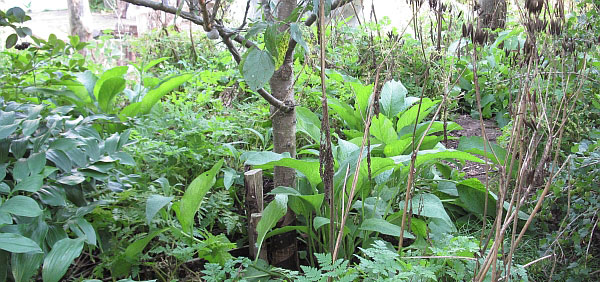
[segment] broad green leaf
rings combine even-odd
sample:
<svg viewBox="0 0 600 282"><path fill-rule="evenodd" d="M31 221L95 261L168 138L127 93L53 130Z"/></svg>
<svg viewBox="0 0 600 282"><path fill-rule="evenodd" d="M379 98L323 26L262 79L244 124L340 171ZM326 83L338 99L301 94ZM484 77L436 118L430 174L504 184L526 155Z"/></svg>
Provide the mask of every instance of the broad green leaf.
<svg viewBox="0 0 600 282"><path fill-rule="evenodd" d="M0 112L0 125L4 126L5 125L11 125L15 124L16 115L14 111L9 111L8 109L4 109L7 111L5 112Z"/></svg>
<svg viewBox="0 0 600 282"><path fill-rule="evenodd" d="M464 136L459 139L458 151L459 150L475 154L481 155L487 158L492 162L503 166L506 158L506 150L500 146L494 143L487 142L484 155L484 141L482 137L476 136L472 136L468 137ZM494 156L494 152L498 158L498 159Z"/></svg>
<svg viewBox="0 0 600 282"><path fill-rule="evenodd" d="M425 150L417 152L416 167L426 162L437 159L452 159L470 161L479 163L483 163L484 161L468 153L451 149L447 149L442 151L438 150ZM391 159L395 161L396 164L404 163L410 161L410 155L403 155L399 156L391 157Z"/></svg>
<svg viewBox="0 0 600 282"><path fill-rule="evenodd" d="M200 204L206 194L215 183L217 174L220 170L223 163L223 158L208 171L203 173L194 179L190 185L189 185L180 201L180 215L178 218L182 226L183 231L192 234L194 220L196 213L200 206Z"/></svg>
<svg viewBox="0 0 600 282"><path fill-rule="evenodd" d="M354 152L359 151L360 147L352 143L347 141L340 138L338 140L337 153L336 160L341 161L345 160Z"/></svg>
<svg viewBox="0 0 600 282"><path fill-rule="evenodd" d="M128 67L129 66L119 66L108 70L104 72L96 82L94 86L94 88L93 93L95 98L98 99L102 87L105 81L106 81L112 78L123 78L123 76L127 73Z"/></svg>
<svg viewBox="0 0 600 282"><path fill-rule="evenodd" d="M297 196L299 199L312 208L313 211L317 211L321 209L320 208L324 200L324 196L326 196L322 193L318 194L312 195L305 195Z"/></svg>
<svg viewBox="0 0 600 282"><path fill-rule="evenodd" d="M311 231L309 232L308 226L304 225L300 226L285 226L280 228L276 228L266 234L265 239L264 237L265 240L277 235L278 235L293 231L297 231L311 236L313 239L318 240L317 236Z"/></svg>
<svg viewBox="0 0 600 282"><path fill-rule="evenodd" d="M262 217L258 223L256 228L257 232L257 249L260 250L262 246L263 242L268 231L275 226L278 221L286 214L287 210L287 205L288 197L285 195L276 195L273 201L269 203L262 213Z"/></svg>
<svg viewBox="0 0 600 282"><path fill-rule="evenodd" d="M458 196L458 191L454 182L448 181L440 181L438 182L437 191L453 196Z"/></svg>
<svg viewBox="0 0 600 282"><path fill-rule="evenodd" d="M91 101L95 101L96 99L94 95L94 89L95 85L98 80L98 79L91 71L87 70L87 71L80 73L74 74L77 79L78 82L85 88L88 95Z"/></svg>
<svg viewBox="0 0 600 282"><path fill-rule="evenodd" d="M37 192L37 193L42 203L52 206L66 206L66 194L64 189L60 187L52 186L46 186Z"/></svg>
<svg viewBox="0 0 600 282"><path fill-rule="evenodd" d="M388 157L392 157L400 155L402 155L407 149L411 149L412 142L412 138L406 138L402 139L396 140L386 145L384 149L384 154Z"/></svg>
<svg viewBox="0 0 600 282"><path fill-rule="evenodd" d="M30 172L26 159L19 159L14 165L13 167L12 176L15 180L20 181L26 178L30 175Z"/></svg>
<svg viewBox="0 0 600 282"><path fill-rule="evenodd" d="M74 174L63 176L57 179L57 182L67 185L76 185L81 183L85 181L85 177L81 174L79 173L75 173L77 174Z"/></svg>
<svg viewBox="0 0 600 282"><path fill-rule="evenodd" d="M37 175L32 175L19 182L18 183L14 188L13 191L21 191L36 192L40 190L43 184L43 179L44 179L42 175L36 174Z"/></svg>
<svg viewBox="0 0 600 282"><path fill-rule="evenodd" d="M444 123L440 121L436 121L432 122L428 121L429 122L424 122L417 125L416 133L413 126L404 127L402 131L401 129L398 133L401 139L412 139L414 132L418 141L425 133L427 130L427 135L432 135L433 133L444 132ZM448 132L458 130L462 130L462 127L456 123L452 122L446 122L446 131ZM431 127L428 126L431 124Z"/></svg>
<svg viewBox="0 0 600 282"><path fill-rule="evenodd" d="M17 22L22 23L30 19L31 18L27 16L24 10L19 7L12 7L6 11L6 14L7 16L16 18Z"/></svg>
<svg viewBox="0 0 600 282"><path fill-rule="evenodd" d="M8 165L8 163L2 163L4 164L0 164L0 182L4 180L6 175L6 169Z"/></svg>
<svg viewBox="0 0 600 282"><path fill-rule="evenodd" d="M45 282L58 282L62 278L73 261L76 258L80 255L85 241L81 238L75 239L65 238L55 243L51 250L45 258L42 269L42 277Z"/></svg>
<svg viewBox="0 0 600 282"><path fill-rule="evenodd" d="M181 85L186 82L195 75L191 73L187 73L185 74L175 75L165 79L159 85L152 89L148 91L144 97L141 102L140 109L140 114L145 114L149 113L152 108L162 97Z"/></svg>
<svg viewBox="0 0 600 282"><path fill-rule="evenodd" d="M462 206L468 211L474 213L478 215L483 215L485 209L485 205L486 195L487 194L487 210L486 215L493 218L496 214L496 199L490 194L486 193L484 185L476 178L471 178L463 181L457 184L456 187L458 191L459 197L463 205Z"/></svg>
<svg viewBox="0 0 600 282"><path fill-rule="evenodd" d="M424 98L421 102L420 108L420 112L418 103L414 105L409 109L399 115L399 119L396 127L398 131L405 127L405 126L412 125L420 123L423 119L427 117L430 112L434 109L433 106L437 104L440 100L433 101L428 98Z"/></svg>
<svg viewBox="0 0 600 282"><path fill-rule="evenodd" d="M426 222L418 218L412 218L410 219L411 223L411 230L418 236L422 238L427 238L427 226Z"/></svg>
<svg viewBox="0 0 600 282"><path fill-rule="evenodd" d="M41 265L44 257L44 253L13 253L11 256L11 263L12 273L15 281L31 281L31 278L38 273L39 268Z"/></svg>
<svg viewBox="0 0 600 282"><path fill-rule="evenodd" d="M72 163L69 157L62 151L58 150L51 149L46 152L46 158L51 161L59 168L64 172L70 172L72 168Z"/></svg>
<svg viewBox="0 0 600 282"><path fill-rule="evenodd" d="M0 139L3 139L8 137L9 136L17 129L18 125L19 124L13 124L11 125L0 125Z"/></svg>
<svg viewBox="0 0 600 282"><path fill-rule="evenodd" d="M148 70L156 65L169 59L171 58L169 57L163 57L151 61L145 64L143 68L143 72L147 72Z"/></svg>
<svg viewBox="0 0 600 282"><path fill-rule="evenodd" d="M400 237L401 227L391 223L383 219L377 218L370 218L364 220L361 225L359 229L361 230L378 232L386 235ZM414 239L415 237L410 233L406 230L404 230L404 238Z"/></svg>
<svg viewBox="0 0 600 282"><path fill-rule="evenodd" d="M362 124L362 120L357 117L353 114L354 110L351 106L346 103L343 103L336 99L328 96L328 105L343 121L346 124L352 129L359 130L363 130Z"/></svg>
<svg viewBox="0 0 600 282"><path fill-rule="evenodd" d="M119 119L124 122L128 118L137 116L141 111L142 106L141 108L142 103L140 102L137 102L130 104L123 109L119 114Z"/></svg>
<svg viewBox="0 0 600 282"><path fill-rule="evenodd" d="M98 95L98 104L101 110L107 113L113 112L112 105L113 101L117 95L122 92L125 88L126 82L122 77L113 77L104 81L99 90Z"/></svg>
<svg viewBox="0 0 600 282"><path fill-rule="evenodd" d="M374 177L397 166L391 158L371 157L371 176ZM365 160L361 164L360 168L358 181L359 185L357 189L361 187L361 183L367 183L369 179L369 175L368 164ZM351 187L351 182L352 181L348 180L347 187ZM369 185L364 186L368 187Z"/></svg>
<svg viewBox="0 0 600 282"><path fill-rule="evenodd" d="M62 97L68 100L72 103L77 106L82 106L84 105L84 101L74 92L70 90L58 90L46 88L30 87L28 87L24 89L23 90L24 93L37 93L39 92L47 94L53 96Z"/></svg>
<svg viewBox="0 0 600 282"><path fill-rule="evenodd" d="M48 246L52 246L62 239L68 238L68 236L62 225L49 225L47 235L45 239Z"/></svg>
<svg viewBox="0 0 600 282"><path fill-rule="evenodd" d="M126 145L129 140L130 134L131 134L131 130L129 129L124 131L120 134L118 144L116 149L119 150L120 150Z"/></svg>
<svg viewBox="0 0 600 282"><path fill-rule="evenodd" d="M5 44L6 49L9 49L16 45L16 44L18 40L18 35L15 33L11 34L7 37Z"/></svg>
<svg viewBox="0 0 600 282"><path fill-rule="evenodd" d="M413 214L433 218L438 218L442 220L448 228L447 227L447 232L451 232L456 230L456 229L452 221L448 215L440 199L436 196L432 194L418 194L411 199L412 205ZM403 201L399 206L404 207Z"/></svg>
<svg viewBox="0 0 600 282"><path fill-rule="evenodd" d="M12 140L10 146L10 150L15 158L15 159L19 159L23 157L25 154L27 150L27 146L29 145L29 138L27 137L22 137L24 138L14 139Z"/></svg>
<svg viewBox="0 0 600 282"><path fill-rule="evenodd" d="M0 182L0 193L9 194L11 189L5 182Z"/></svg>
<svg viewBox="0 0 600 282"><path fill-rule="evenodd" d="M248 52L248 54L243 66L242 70L243 70L242 74L245 80L248 85L253 91L257 91L263 87L269 80L272 76L275 70L275 64L272 58L268 52L255 48L251 48Z"/></svg>
<svg viewBox="0 0 600 282"><path fill-rule="evenodd" d="M50 144L49 148L63 151L75 148L80 146L84 144L84 143L76 139L72 138L61 138L55 140L51 143Z"/></svg>
<svg viewBox="0 0 600 282"><path fill-rule="evenodd" d="M235 179L239 178L238 172L231 168L226 168L223 170L224 174L224 188L225 186L226 190L229 190L230 188L234 183Z"/></svg>
<svg viewBox="0 0 600 282"><path fill-rule="evenodd" d="M133 166L137 164L136 163L134 159L126 152L122 151L120 151L110 155L114 158L118 160L120 164Z"/></svg>
<svg viewBox="0 0 600 282"><path fill-rule="evenodd" d="M249 151L251 152L246 152L241 155L240 158L244 163L245 165L249 165L253 166L258 165L263 165L272 162L280 160L284 158L289 158L290 156L288 152L281 154L276 153L269 151L259 151L261 152Z"/></svg>
<svg viewBox="0 0 600 282"><path fill-rule="evenodd" d="M284 195L300 196L301 194L299 191L293 188L289 187L279 186L270 191L268 194L277 195L279 194Z"/></svg>
<svg viewBox="0 0 600 282"><path fill-rule="evenodd" d="M406 95L408 91L400 81L391 80L391 81L386 82L381 91L380 106L381 112L391 120L398 115L398 114L406 109L405 100Z"/></svg>
<svg viewBox="0 0 600 282"><path fill-rule="evenodd" d="M372 119L370 130L371 134L378 139L386 144L390 144L397 140L397 134L393 127L392 121L390 120L384 115L380 113L379 115Z"/></svg>
<svg viewBox="0 0 600 282"><path fill-rule="evenodd" d="M159 210L170 203L174 198L175 197L165 197L160 195L154 194L147 199L146 206L146 221L149 225L151 221Z"/></svg>
<svg viewBox="0 0 600 282"><path fill-rule="evenodd" d="M23 135L28 136L29 136L35 132L39 126L40 119L35 119L33 120L27 120L23 121L22 125L22 129Z"/></svg>
<svg viewBox="0 0 600 282"><path fill-rule="evenodd" d="M366 120L366 112L368 108L369 104L369 100L371 96L373 89L373 84L368 85L366 86L358 82L350 82L350 85L354 92L356 99L354 107L357 114L355 115L361 120Z"/></svg>
<svg viewBox="0 0 600 282"><path fill-rule="evenodd" d="M297 131L305 133L316 143L320 143L321 132L320 127L320 121L318 117L314 112L307 108L303 107L296 107Z"/></svg>
<svg viewBox="0 0 600 282"><path fill-rule="evenodd" d="M42 214L42 211L36 201L29 197L20 195L18 195L10 198L0 205L0 211L9 213L14 215L28 217L36 217Z"/></svg>
<svg viewBox="0 0 600 282"><path fill-rule="evenodd" d="M323 226L331 223L329 218L322 217L316 216L313 221L313 227L315 231L318 231L319 228Z"/></svg>
<svg viewBox="0 0 600 282"><path fill-rule="evenodd" d="M31 252L36 253L43 253L43 252L37 243L29 238L23 236L19 234L11 233L0 233L0 249L2 249L12 253L27 253Z"/></svg>
<svg viewBox="0 0 600 282"><path fill-rule="evenodd" d="M78 217L80 218L77 218L76 223L81 230L82 230L85 236L86 242L91 245L96 245L96 232L93 226L86 220L82 217Z"/></svg>
<svg viewBox="0 0 600 282"><path fill-rule="evenodd" d="M305 175L311 184L315 187L321 182L321 178L319 172L319 164L318 160L314 160L302 159L302 160L290 158L284 158L277 161L271 162L266 165L256 167L265 169L274 167L275 166L282 166L292 168L296 170Z"/></svg>
<svg viewBox="0 0 600 282"><path fill-rule="evenodd" d="M267 23L263 22L257 22L249 25L249 28L246 34L246 38L249 39L264 31L268 25Z"/></svg>
<svg viewBox="0 0 600 282"><path fill-rule="evenodd" d="M269 24L265 30L264 35L264 40L265 46L268 51L273 57L273 58L277 58L279 56L279 52L278 47L279 41L282 36L281 34L282 34L278 29L278 25L274 24Z"/></svg>
<svg viewBox="0 0 600 282"><path fill-rule="evenodd" d="M31 154L27 160L27 163L29 170L31 174L38 174L42 172L45 167L46 163L46 156L45 152L39 152L41 153Z"/></svg>
<svg viewBox="0 0 600 282"><path fill-rule="evenodd" d="M125 257L129 259L129 260L133 260L139 255L152 239L161 233L169 229L167 228L163 228L165 229L156 230L152 232L145 237L141 239L136 241L128 246L125 251L124 253Z"/></svg>
<svg viewBox="0 0 600 282"><path fill-rule="evenodd" d="M78 148L72 148L72 149L64 151L66 155L70 158L76 166L81 167L85 167L87 164L87 157L83 150Z"/></svg>
<svg viewBox="0 0 600 282"><path fill-rule="evenodd" d="M303 38L303 36L302 31L297 23L291 23L290 28L291 38L299 44L304 49L306 53L307 53L311 52L307 44Z"/></svg>

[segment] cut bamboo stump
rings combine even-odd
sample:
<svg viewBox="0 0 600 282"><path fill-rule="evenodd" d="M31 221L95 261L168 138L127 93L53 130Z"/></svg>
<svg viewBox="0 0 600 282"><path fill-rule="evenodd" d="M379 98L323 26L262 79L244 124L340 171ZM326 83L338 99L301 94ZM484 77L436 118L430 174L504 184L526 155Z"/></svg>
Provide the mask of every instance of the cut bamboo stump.
<svg viewBox="0 0 600 282"><path fill-rule="evenodd" d="M257 256L262 259L267 260L266 246L263 246L259 252L256 245L257 235L256 227L262 215L263 207L263 190L262 169L254 169L244 173L244 179L246 191L246 210L248 226L249 247L250 255L254 260Z"/></svg>

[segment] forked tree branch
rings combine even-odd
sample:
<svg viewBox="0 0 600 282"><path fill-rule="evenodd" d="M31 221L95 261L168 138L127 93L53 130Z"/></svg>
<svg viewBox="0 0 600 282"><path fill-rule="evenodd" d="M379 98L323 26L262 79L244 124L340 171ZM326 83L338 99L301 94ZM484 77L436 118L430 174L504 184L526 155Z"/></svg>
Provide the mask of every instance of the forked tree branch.
<svg viewBox="0 0 600 282"><path fill-rule="evenodd" d="M239 53L231 43L232 39L247 48L255 47L256 44L246 39L232 30L225 27L216 21L214 26L218 31L226 46L238 64L241 62ZM161 11L172 14L177 14L178 10L177 7L161 4L163 3L150 0L121 0L123 1L135 5L147 7L157 11ZM276 98L266 91L265 89L261 88L256 92L268 102L268 103L282 111L287 112L293 109L291 106L287 105L282 101ZM180 11L179 15L183 18L188 20L198 25L204 26L204 20L200 17L185 11Z"/></svg>
<svg viewBox="0 0 600 282"><path fill-rule="evenodd" d="M210 23L219 33L229 51L239 65L241 59L239 53L230 40L237 42L247 48L257 47L255 43L247 39L235 30L226 27L216 20L214 23ZM146 7L159 11L171 14L177 14L183 18L203 27L207 26L203 18L192 13L184 11L178 11L177 7L166 5L161 2L150 0L121 0L134 5ZM262 97L275 107L282 111L287 112L291 110L293 106L289 105L271 95L263 87L256 92ZM297 42L290 38L288 46L288 50L286 53L285 60L291 60ZM333 10L353 1L351 0L336 0L332 3L331 10ZM312 12L304 23L307 27L311 25L317 20L317 15Z"/></svg>

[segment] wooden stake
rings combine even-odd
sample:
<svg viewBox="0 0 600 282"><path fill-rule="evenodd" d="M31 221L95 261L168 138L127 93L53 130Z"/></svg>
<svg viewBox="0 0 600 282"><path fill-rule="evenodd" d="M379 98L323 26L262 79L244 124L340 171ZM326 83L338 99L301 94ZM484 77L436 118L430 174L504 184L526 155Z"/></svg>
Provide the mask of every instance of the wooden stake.
<svg viewBox="0 0 600 282"><path fill-rule="evenodd" d="M267 260L266 246L263 246L259 252L256 245L257 235L256 227L262 216L261 212L263 211L263 190L262 169L254 169L244 173L244 179L246 191L246 210L248 226L249 248L249 252L252 259L256 258L257 254L262 259Z"/></svg>

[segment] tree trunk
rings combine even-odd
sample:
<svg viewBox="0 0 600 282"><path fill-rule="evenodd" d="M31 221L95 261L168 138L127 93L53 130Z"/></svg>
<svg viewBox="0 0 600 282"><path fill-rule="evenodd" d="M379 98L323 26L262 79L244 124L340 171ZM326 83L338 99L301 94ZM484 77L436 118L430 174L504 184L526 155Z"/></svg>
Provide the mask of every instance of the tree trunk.
<svg viewBox="0 0 600 282"><path fill-rule="evenodd" d="M90 9L88 0L67 0L69 13L70 34L79 36L81 41L89 41L92 37L92 15Z"/></svg>
<svg viewBox="0 0 600 282"><path fill-rule="evenodd" d="M278 153L289 152L292 157L295 157L296 151L296 114L294 109L288 112L278 111L275 107L271 106L274 146L274 152ZM298 269L297 241L295 232L289 232L273 237L269 248L270 254L271 264L288 269ZM272 95L278 99L289 105L294 105L293 74L293 61L290 59L284 61L282 65L274 74L270 80L270 84ZM274 187L282 186L295 187L295 170L291 168L275 166L274 171ZM283 20L290 16L293 10L296 6L296 0L282 0L278 2L277 15L278 19ZM288 211L283 220L277 225L282 226L294 225L295 220L295 215L288 207ZM282 26L279 31L285 31L288 26Z"/></svg>
<svg viewBox="0 0 600 282"><path fill-rule="evenodd" d="M478 23L480 28L489 28L493 30L500 28L504 28L506 19L507 7L506 0L479 0L479 21Z"/></svg>

